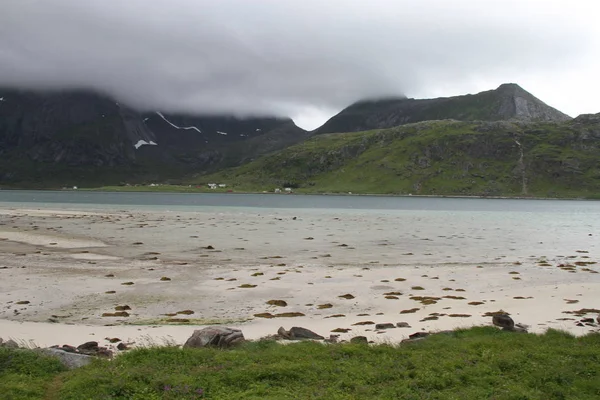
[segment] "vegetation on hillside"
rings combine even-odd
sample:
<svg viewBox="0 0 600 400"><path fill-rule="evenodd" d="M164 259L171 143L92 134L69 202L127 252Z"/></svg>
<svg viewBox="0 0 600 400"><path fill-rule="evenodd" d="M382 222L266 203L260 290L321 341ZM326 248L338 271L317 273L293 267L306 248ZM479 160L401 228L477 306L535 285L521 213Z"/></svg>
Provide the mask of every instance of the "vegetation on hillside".
<svg viewBox="0 0 600 400"><path fill-rule="evenodd" d="M262 191L287 186L302 192L376 193L387 194L569 197L593 197L600 193L600 141L600 125L596 122L577 119L567 122L462 122L450 120L421 122L388 129L352 133L319 135L309 140L242 166L211 175L196 177L195 183L212 181L225 183L237 190Z"/></svg>
<svg viewBox="0 0 600 400"><path fill-rule="evenodd" d="M596 399L600 397L600 333L578 338L552 330L543 335L517 334L498 330L492 327L481 327L430 336L423 340L396 346L349 344L326 345L309 342L282 345L272 342L252 342L234 350L200 349L182 349L175 347L165 347L133 350L110 361L99 360L86 367L66 372L58 362L38 355L32 351L0 349L0 393L6 399L201 399L394 399Z"/></svg>

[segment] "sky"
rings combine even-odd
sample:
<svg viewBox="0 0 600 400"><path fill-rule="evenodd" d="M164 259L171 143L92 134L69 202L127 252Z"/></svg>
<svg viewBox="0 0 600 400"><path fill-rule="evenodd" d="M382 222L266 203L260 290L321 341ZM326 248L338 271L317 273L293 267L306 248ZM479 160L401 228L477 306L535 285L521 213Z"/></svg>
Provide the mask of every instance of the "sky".
<svg viewBox="0 0 600 400"><path fill-rule="evenodd" d="M600 1L588 0L199 0L6 0L0 14L0 86L39 89L81 88L99 90L139 109L201 114L267 115L288 116L305 129L315 129L346 106L361 99L396 96L426 98L475 93L510 82L518 84L548 104L572 116L600 112L598 71L600 67Z"/></svg>

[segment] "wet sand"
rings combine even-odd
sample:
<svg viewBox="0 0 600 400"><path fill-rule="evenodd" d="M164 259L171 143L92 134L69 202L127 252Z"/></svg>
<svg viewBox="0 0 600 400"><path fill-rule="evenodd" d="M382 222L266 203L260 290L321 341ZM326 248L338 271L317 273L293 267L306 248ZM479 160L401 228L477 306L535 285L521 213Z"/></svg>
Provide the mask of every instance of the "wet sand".
<svg viewBox="0 0 600 400"><path fill-rule="evenodd" d="M342 340L361 334L375 341L397 342L417 331L435 331L492 323L486 313L505 310L517 321L529 325L532 332L542 332L551 326L580 336L598 327L575 325L583 316L596 317L593 313L574 315L575 310L600 308L600 267L595 263L599 254L594 237L596 227L574 222L549 220L546 216L489 213L371 212L362 210L238 209L178 212L121 210L100 211L0 208L0 335L44 346L116 337L138 343L171 341L182 344L197 327L217 323L242 329L246 337L252 340L275 333L279 327L303 326L326 336L337 327L348 331L339 335ZM407 322L411 327L375 331L375 323ZM127 316L102 316L118 312L117 306L128 306ZM266 304L271 300L284 300L285 307Z"/></svg>

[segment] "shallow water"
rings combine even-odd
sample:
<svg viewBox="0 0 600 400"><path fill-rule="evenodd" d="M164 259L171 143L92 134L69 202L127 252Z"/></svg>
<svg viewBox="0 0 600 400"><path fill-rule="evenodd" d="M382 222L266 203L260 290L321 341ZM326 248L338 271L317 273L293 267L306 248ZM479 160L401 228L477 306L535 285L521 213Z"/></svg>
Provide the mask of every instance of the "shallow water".
<svg viewBox="0 0 600 400"><path fill-rule="evenodd" d="M215 215L214 226L169 218L154 229L146 227L144 234L158 239L160 244L177 251L185 251L198 244L190 241L189 236L209 237L212 242L235 242L234 246L244 247L244 242L252 238L256 227L260 225L261 241L254 240L256 255L284 251L307 263L314 252L331 253L340 242L358 249L354 252L336 252L336 263L363 263L371 260L390 264L489 263L522 261L545 257L552 260L565 256L583 255L578 250L589 251L589 257L598 256L596 236L600 234L600 202L592 201L406 197L245 194L120 193L73 191L0 191L0 206L38 209L129 210L156 212L190 213L210 213ZM99 233L105 228L97 222L93 227L83 226L90 234ZM302 239L312 235L318 240L306 249ZM282 223L277 218L288 219L299 218L292 223ZM106 226L106 236L112 227Z"/></svg>

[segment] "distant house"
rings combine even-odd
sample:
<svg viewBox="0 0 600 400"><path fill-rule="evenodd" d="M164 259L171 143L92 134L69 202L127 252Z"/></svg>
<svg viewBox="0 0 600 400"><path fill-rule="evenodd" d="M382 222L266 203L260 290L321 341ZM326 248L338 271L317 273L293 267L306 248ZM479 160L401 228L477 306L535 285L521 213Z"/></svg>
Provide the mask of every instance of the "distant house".
<svg viewBox="0 0 600 400"><path fill-rule="evenodd" d="M224 184L218 184L218 187L220 188L224 188L228 185Z"/></svg>
<svg viewBox="0 0 600 400"><path fill-rule="evenodd" d="M211 189L215 189L217 188L217 184L213 183L208 183L207 187L208 186Z"/></svg>
<svg viewBox="0 0 600 400"><path fill-rule="evenodd" d="M288 193L292 193L292 188L287 187L283 189L286 191L284 192Z"/></svg>
<svg viewBox="0 0 600 400"><path fill-rule="evenodd" d="M281 193L281 189L277 188L275 188L274 193Z"/></svg>

